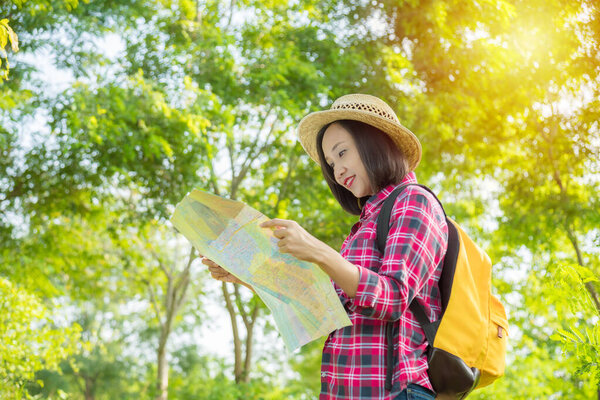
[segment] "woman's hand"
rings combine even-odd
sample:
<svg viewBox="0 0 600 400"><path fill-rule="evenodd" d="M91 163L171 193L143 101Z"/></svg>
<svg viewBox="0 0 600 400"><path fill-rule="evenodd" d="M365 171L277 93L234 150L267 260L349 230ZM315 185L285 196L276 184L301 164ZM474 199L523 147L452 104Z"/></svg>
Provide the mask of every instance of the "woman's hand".
<svg viewBox="0 0 600 400"><path fill-rule="evenodd" d="M213 261L209 259L202 256L202 263L208 266L209 271L214 279L225 282L230 282L234 283L245 284L232 274L227 271Z"/></svg>
<svg viewBox="0 0 600 400"><path fill-rule="evenodd" d="M276 228L273 232L273 236L279 239L277 243L280 251L291 255L301 260L315 263L319 263L322 254L330 248L324 243L310 234L295 221L282 219L273 219L260 224L260 227L267 228Z"/></svg>
<svg viewBox="0 0 600 400"><path fill-rule="evenodd" d="M276 228L272 234L280 240L277 243L281 252L289 254L301 260L312 262L316 264L335 281L350 298L354 297L358 288L359 272L357 267L345 259L336 251L310 234L294 221L281 219L275 219L261 223L260 226L264 228Z"/></svg>

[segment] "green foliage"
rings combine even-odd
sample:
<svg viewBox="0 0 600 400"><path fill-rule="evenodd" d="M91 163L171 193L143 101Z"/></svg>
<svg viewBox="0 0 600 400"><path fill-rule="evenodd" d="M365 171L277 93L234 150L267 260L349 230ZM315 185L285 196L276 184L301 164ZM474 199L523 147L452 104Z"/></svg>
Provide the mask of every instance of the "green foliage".
<svg viewBox="0 0 600 400"><path fill-rule="evenodd" d="M36 371L42 369L56 370L61 360L74 353L79 339L81 330L79 326L75 324L69 327L60 327L53 321L54 317L44 305L33 295L15 286L5 279L0 277L0 297L2 301L0 305L0 335L2 339L0 346L0 396L4 399L20 399L24 391L24 385L33 380Z"/></svg>
<svg viewBox="0 0 600 400"><path fill-rule="evenodd" d="M198 108L216 100L204 91L189 87L180 93L187 97L188 110L183 110L168 103L164 93L152 87L139 73L123 87L109 84L99 89L78 85L64 94L54 110L53 129L61 143L60 151L66 153L69 157L60 157L65 167L80 172L71 176L79 180L71 183L66 188L84 184L96 186L116 184L120 186L135 188L143 194L148 214L164 218L168 217L166 205L175 203L197 178L196 173L202 166L208 151L205 143L209 121L201 114L195 113ZM67 177L58 177L62 182ZM59 186L54 181L51 186ZM204 107L203 113L208 112Z"/></svg>
<svg viewBox="0 0 600 400"><path fill-rule="evenodd" d="M301 379L295 379L290 381L287 386L292 394L296 392L300 395L304 395L310 399L317 398L320 392L321 387L320 374L319 374L321 363L321 355L324 344L325 338L321 338L323 339L314 341L302 347L297 356L290 361L290 365L299 375Z"/></svg>
<svg viewBox="0 0 600 400"><path fill-rule="evenodd" d="M550 338L561 343L565 353L574 355L577 359L579 364L576 376L585 376L589 374L596 382L600 383L600 366L598 362L600 358L600 321L600 311L597 310L586 286L599 281L597 277L590 269L574 264L559 267L553 278L555 283L556 295L569 298L568 304L571 313L578 316L583 321L577 321L568 325L566 329L558 329Z"/></svg>
<svg viewBox="0 0 600 400"><path fill-rule="evenodd" d="M271 373L264 371L259 364L255 372L261 372L259 377L252 378L248 383L235 383L226 372L232 368L224 361L208 355L202 355L196 346L182 348L174 352L173 372L170 379L170 386L169 397L178 400L194 400L200 398L210 400L236 400L241 399L264 400L311 399L316 398L315 387L308 386L303 378L297 381L287 382L283 384ZM322 342L317 343L317 347L322 346Z"/></svg>
<svg viewBox="0 0 600 400"><path fill-rule="evenodd" d="M9 69L8 57L5 48L9 42L13 52L18 52L18 36L9 25L9 19L2 19L0 22L0 83L4 80L8 79Z"/></svg>

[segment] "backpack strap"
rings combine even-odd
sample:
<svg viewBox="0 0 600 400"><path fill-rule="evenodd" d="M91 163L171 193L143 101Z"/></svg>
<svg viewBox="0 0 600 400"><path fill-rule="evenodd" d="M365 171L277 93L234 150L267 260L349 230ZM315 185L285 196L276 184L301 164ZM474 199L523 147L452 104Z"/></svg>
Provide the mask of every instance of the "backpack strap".
<svg viewBox="0 0 600 400"><path fill-rule="evenodd" d="M389 222L391 214L396 199L408 186L418 186L426 190L436 199L443 211L446 219L447 217L444 207L440 201L430 188L421 184L414 183L412 184L406 184L398 187L385 199L377 219L377 247L381 254L384 254L387 237L389 230Z"/></svg>
<svg viewBox="0 0 600 400"><path fill-rule="evenodd" d="M406 184L398 187L385 199L377 219L376 236L376 241L377 247L382 255L385 253L385 246L390 227L389 222L394 204L397 197L409 186L419 186L431 193L440 205L446 219L449 231L448 246L448 251L450 251L451 229L451 224L453 229L454 239L452 243L456 244L456 254L458 254L458 248L457 231L447 218L444 208L442 204L434 193L426 186L419 184ZM432 323L428 318L423 306L415 297L410 303L409 308L423 329L429 344L432 348L441 319ZM388 345L388 350L386 356L386 374L385 389L390 391L392 387L393 361L393 324L389 323L386 328L386 337ZM449 297L451 286L446 291L440 286L440 291L442 294L442 310L445 310ZM456 260L456 255L449 258ZM445 256L441 262L442 264L446 258ZM451 285L452 279L449 280Z"/></svg>
<svg viewBox="0 0 600 400"><path fill-rule="evenodd" d="M378 215L377 221L376 234L377 241L376 242L379 252L383 255L385 250L385 246L389 229L389 222L392 210L396 199L401 192L411 184L406 184L396 188L390 194L384 201L381 209Z"/></svg>

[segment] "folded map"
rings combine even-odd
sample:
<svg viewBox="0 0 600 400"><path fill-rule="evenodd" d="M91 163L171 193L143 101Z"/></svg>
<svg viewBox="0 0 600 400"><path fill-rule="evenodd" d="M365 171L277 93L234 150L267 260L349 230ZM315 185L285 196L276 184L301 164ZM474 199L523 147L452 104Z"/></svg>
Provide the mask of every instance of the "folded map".
<svg viewBox="0 0 600 400"><path fill-rule="evenodd" d="M280 252L276 243L278 239L273 236L271 229L260 228L259 224L269 219L258 211L241 202L227 199L199 190L192 190L176 207L171 221L177 230L185 236L202 255L212 260L237 277L252 286L257 294L271 311L277 328L287 348L292 351L311 341L328 334L333 330L352 325L327 275L315 264L299 260L292 256Z"/></svg>

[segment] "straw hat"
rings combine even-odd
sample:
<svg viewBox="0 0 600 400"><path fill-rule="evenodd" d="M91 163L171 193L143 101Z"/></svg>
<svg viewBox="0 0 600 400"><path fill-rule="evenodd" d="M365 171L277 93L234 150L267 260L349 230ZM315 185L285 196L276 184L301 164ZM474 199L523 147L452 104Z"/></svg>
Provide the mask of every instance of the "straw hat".
<svg viewBox="0 0 600 400"><path fill-rule="evenodd" d="M339 98L334 102L329 110L314 112L304 117L298 127L299 139L304 149L315 162L319 163L316 138L320 130L326 125L338 120L352 120L364 122L379 129L388 135L395 143L407 159L411 171L415 169L421 160L421 144L415 135L400 123L396 115L390 106L379 98L364 94L349 94Z"/></svg>

